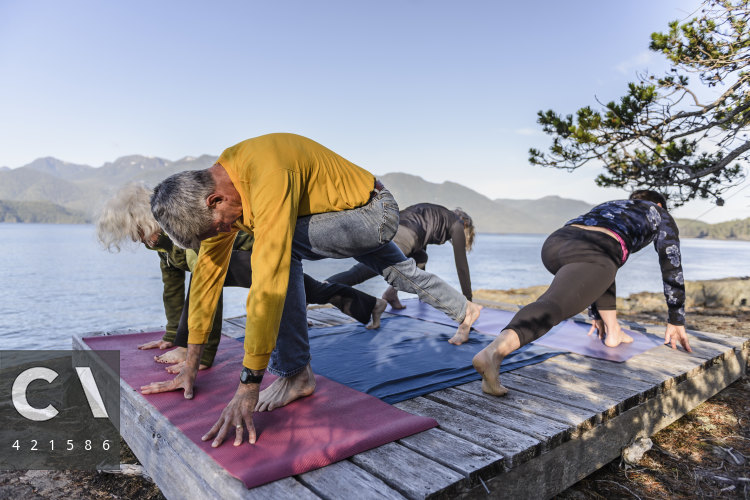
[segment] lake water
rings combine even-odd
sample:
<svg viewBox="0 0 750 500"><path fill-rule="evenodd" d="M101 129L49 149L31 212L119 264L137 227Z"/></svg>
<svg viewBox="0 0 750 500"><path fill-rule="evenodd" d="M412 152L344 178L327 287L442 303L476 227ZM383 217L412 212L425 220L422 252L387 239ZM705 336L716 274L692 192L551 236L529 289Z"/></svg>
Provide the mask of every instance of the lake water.
<svg viewBox="0 0 750 500"><path fill-rule="evenodd" d="M162 287L158 256L141 246L115 254L101 250L95 239L93 225L0 224L0 334L4 349L69 349L71 335L104 330L157 327L165 323L161 298ZM479 234L469 259L473 289L509 289L550 283L551 276L541 265L540 250L546 235L507 235ZM735 242L690 239L681 241L686 280L697 280L749 275L750 242ZM657 257L651 246L632 256L618 274L617 289L620 296L641 291L661 292L662 287ZM458 288L451 245L430 246L427 268ZM304 262L306 272L315 278L322 279L351 265L354 260ZM243 315L247 289L225 289L224 317ZM379 296L386 286L382 279L375 278L360 286L363 290Z"/></svg>

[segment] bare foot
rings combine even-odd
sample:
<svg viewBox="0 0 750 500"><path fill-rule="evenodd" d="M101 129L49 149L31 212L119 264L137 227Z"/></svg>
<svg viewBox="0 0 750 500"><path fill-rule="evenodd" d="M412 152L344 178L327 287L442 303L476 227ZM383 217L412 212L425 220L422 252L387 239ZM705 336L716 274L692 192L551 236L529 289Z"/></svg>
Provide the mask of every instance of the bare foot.
<svg viewBox="0 0 750 500"><path fill-rule="evenodd" d="M633 339L630 335L626 333L618 326L617 328L609 328L606 333L606 336L604 340L604 344L608 347L616 347L622 343L632 343Z"/></svg>
<svg viewBox="0 0 750 500"><path fill-rule="evenodd" d="M500 366L504 358L500 357L490 345L475 355L472 362L474 368L482 377L482 391L488 394L499 396L504 396L509 391L500 383L499 374Z"/></svg>
<svg viewBox="0 0 750 500"><path fill-rule="evenodd" d="M380 319L382 314L385 310L388 304L385 299L376 299L376 303L372 311L371 316L371 322L365 327L368 329L376 329L380 327Z"/></svg>
<svg viewBox="0 0 750 500"><path fill-rule="evenodd" d="M311 395L314 391L316 386L314 374L309 363L301 372L290 377L280 378L276 380L268 387L260 392L259 399L254 411L271 411L286 405L298 399Z"/></svg>
<svg viewBox="0 0 750 500"><path fill-rule="evenodd" d="M137 348L143 350L147 350L156 348L161 349L166 349L172 347L174 343L162 340L156 340L150 342L139 345Z"/></svg>
<svg viewBox="0 0 750 500"><path fill-rule="evenodd" d="M400 301L398 297L398 292L393 286L389 286L387 290L383 293L382 298L384 300L394 309L404 309L405 307Z"/></svg>
<svg viewBox="0 0 750 500"><path fill-rule="evenodd" d="M165 370L169 373L174 374L178 374L185 365L185 360L169 366L165 367ZM199 366L199 370L204 370L209 368L209 366L202 363Z"/></svg>
<svg viewBox="0 0 750 500"><path fill-rule="evenodd" d="M479 318L482 308L482 307L470 301L467 302L466 314L464 320L459 326L456 333L449 341L452 344L459 345L467 341L469 338L471 327L475 321Z"/></svg>
<svg viewBox="0 0 750 500"><path fill-rule="evenodd" d="M633 338L622 330L617 320L616 310L600 310L601 320L595 320L592 329L596 326L600 339L604 339L604 344L608 347L616 347L622 343L633 343Z"/></svg>
<svg viewBox="0 0 750 500"><path fill-rule="evenodd" d="M477 372L482 376L482 389L485 393L497 396L503 396L509 391L500 383L499 374L500 366L505 357L512 352L520 347L520 340L516 332L512 330L503 330L493 341L493 342L474 356L472 363Z"/></svg>
<svg viewBox="0 0 750 500"><path fill-rule="evenodd" d="M158 356L154 356L154 360L159 363L170 364L178 363L186 360L187 349L184 347L178 347L174 349L163 354Z"/></svg>

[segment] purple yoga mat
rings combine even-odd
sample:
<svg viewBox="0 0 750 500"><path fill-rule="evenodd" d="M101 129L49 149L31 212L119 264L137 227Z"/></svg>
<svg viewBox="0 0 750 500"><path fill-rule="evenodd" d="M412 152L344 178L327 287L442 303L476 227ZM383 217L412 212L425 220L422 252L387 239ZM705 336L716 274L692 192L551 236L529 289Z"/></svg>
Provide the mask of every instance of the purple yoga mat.
<svg viewBox="0 0 750 500"><path fill-rule="evenodd" d="M322 467L364 451L436 426L436 420L413 415L391 406L375 398L318 375L316 391L313 395L271 412L255 413L254 420L257 436L256 445L232 446L234 435L217 448L211 448L210 443L199 440L213 425L237 388L243 355L242 343L224 339L211 369L198 372L194 400L185 400L181 391L143 396L203 451L249 488ZM136 389L151 382L167 380L175 377L165 372L164 365L155 363L152 356L164 351L136 349L136 345L161 338L162 332L84 338L85 343L95 350L120 350L121 379ZM276 378L269 374L264 378L262 389Z"/></svg>
<svg viewBox="0 0 750 500"><path fill-rule="evenodd" d="M400 302L407 308L398 310L393 308L389 305L385 312L397 315L406 316L442 324L455 326L458 327L458 323L444 313L425 303L417 299L406 299ZM487 308L483 308L482 312L478 320L474 324L472 328L479 332L491 335L497 335L510 321L515 313L501 310Z"/></svg>
<svg viewBox="0 0 750 500"><path fill-rule="evenodd" d="M617 362L623 362L654 347L660 346L664 342L657 337L636 331L622 329L635 339L632 344L622 344L615 348L606 347L596 334L587 335L591 325L576 322L572 320L566 320L556 326L545 335L532 343L538 345L561 350L565 350L590 357ZM407 308L399 310L393 310L390 306L386 309L388 313L416 318L448 325L458 325L455 321L440 311L427 304L416 299L408 299L401 301ZM485 334L496 335L509 323L515 313L484 307L479 318L475 323L473 329Z"/></svg>
<svg viewBox="0 0 750 500"><path fill-rule="evenodd" d="M635 340L629 344L621 344L614 348L606 347L594 332L591 336L586 335L590 329L590 325L568 320L559 324L542 337L533 343L547 347L566 350L591 357L617 362L624 362L634 356L661 345L664 341L652 335L626 329L622 329Z"/></svg>

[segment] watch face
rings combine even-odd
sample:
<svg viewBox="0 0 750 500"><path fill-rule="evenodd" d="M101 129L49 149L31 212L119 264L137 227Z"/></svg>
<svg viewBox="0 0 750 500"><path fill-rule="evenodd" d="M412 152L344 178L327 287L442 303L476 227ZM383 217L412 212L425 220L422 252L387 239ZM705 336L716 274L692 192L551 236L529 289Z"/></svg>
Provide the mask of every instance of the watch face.
<svg viewBox="0 0 750 500"><path fill-rule="evenodd" d="M251 371L247 368L243 368L240 379L241 383L245 384L252 383L256 383L260 384L263 378L263 375L253 375Z"/></svg>

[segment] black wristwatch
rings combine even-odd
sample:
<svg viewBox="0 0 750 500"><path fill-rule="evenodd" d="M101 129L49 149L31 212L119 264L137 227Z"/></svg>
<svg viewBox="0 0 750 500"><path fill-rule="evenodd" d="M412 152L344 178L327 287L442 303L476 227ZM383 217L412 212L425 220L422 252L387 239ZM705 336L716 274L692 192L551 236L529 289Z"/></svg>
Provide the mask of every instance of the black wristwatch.
<svg viewBox="0 0 750 500"><path fill-rule="evenodd" d="M243 384L247 384L251 383L260 384L263 378L263 374L259 375L254 375L250 369L244 366L240 378L240 382Z"/></svg>

